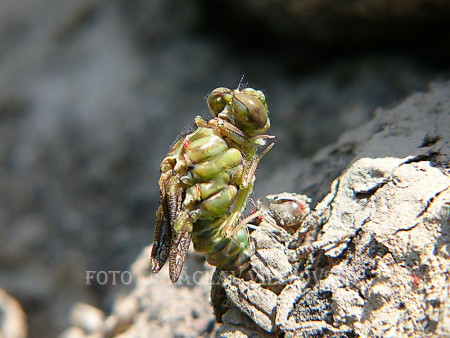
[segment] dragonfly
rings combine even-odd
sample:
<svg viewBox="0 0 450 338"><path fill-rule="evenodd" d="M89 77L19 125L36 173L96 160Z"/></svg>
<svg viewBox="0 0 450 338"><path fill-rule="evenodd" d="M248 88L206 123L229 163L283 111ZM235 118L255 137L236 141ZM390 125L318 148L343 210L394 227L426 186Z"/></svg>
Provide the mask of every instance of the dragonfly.
<svg viewBox="0 0 450 338"><path fill-rule="evenodd" d="M250 269L250 246L248 224L248 217L242 217L254 186L256 169L262 157L272 148L276 141L275 136L264 134L270 127L269 111L263 91L250 88L240 88L232 90L224 87L215 88L208 96L206 102L212 118L206 121L198 115L195 119L196 129L176 142L161 163L159 185L160 205L156 212L156 224L153 245L150 258L152 272L159 272L168 259L170 280L176 283L181 274L189 246L192 241L195 250L204 254L208 263L221 269L243 275Z"/></svg>

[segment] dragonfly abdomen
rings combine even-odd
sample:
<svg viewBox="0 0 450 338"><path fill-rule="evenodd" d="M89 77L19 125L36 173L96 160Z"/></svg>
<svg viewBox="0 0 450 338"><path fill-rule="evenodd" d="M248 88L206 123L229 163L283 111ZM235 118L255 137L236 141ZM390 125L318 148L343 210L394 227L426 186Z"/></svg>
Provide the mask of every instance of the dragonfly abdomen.
<svg viewBox="0 0 450 338"><path fill-rule="evenodd" d="M225 270L240 272L246 271L249 265L249 257L248 250L249 242L247 229L243 228L231 237L226 236L223 230L230 215L229 209L236 198L239 189L236 181L239 181L242 170L243 154L239 149L231 147L210 128L200 128L195 132L187 137L183 145L183 153L191 161L192 165L189 169L191 186L186 189L186 196L184 202L185 207L193 210L189 213L194 219L192 235L192 240L196 251L204 253L208 262L212 265Z"/></svg>
<svg viewBox="0 0 450 338"><path fill-rule="evenodd" d="M248 231L245 227L241 229L232 237L223 236L222 230L229 215L228 213L218 218L213 221L199 220L194 223L192 237L195 251L204 253L209 264L228 271L234 271L243 274L249 269L249 242Z"/></svg>
<svg viewBox="0 0 450 338"><path fill-rule="evenodd" d="M209 263L222 269L234 271L242 275L249 270L249 235L246 226L239 222L253 188L255 170L261 158L274 144L267 145L261 153L257 153L258 147L265 145L272 136L262 134L271 127L268 115L268 107L264 95L261 91L250 88L232 90L221 87L211 92L206 102L213 118L207 122L198 115L195 120L197 129L177 141L161 163L161 174L159 182L160 204L156 215L157 219L153 247L151 255L152 271L158 272L168 259L169 263L169 272L172 282L176 282L180 277L191 238L197 251L204 252Z"/></svg>
<svg viewBox="0 0 450 338"><path fill-rule="evenodd" d="M188 185L183 203L184 209L189 210L192 221L201 220L213 220L227 212L234 201L238 191L238 185L232 181L237 180L242 170L243 155L240 150L231 147L210 128L200 128L188 136L180 147L182 148L181 155L178 160L182 162L188 160L190 164L186 175L179 178Z"/></svg>

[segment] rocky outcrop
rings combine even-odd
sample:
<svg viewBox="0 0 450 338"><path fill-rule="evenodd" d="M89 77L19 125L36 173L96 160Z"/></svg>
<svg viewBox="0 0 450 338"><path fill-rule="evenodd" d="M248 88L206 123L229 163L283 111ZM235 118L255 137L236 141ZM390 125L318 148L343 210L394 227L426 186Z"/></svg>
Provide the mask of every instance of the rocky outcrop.
<svg viewBox="0 0 450 338"><path fill-rule="evenodd" d="M217 321L222 324L214 323L208 298L211 269L201 270L197 254L191 253L188 264L192 273L181 280L181 285L169 285L167 271L148 276L148 247L133 267L136 285L130 293L117 301L113 311L92 328L87 325L88 319L74 321L78 324L64 333L63 337L119 336L136 337L143 332L162 333L167 337L209 335L222 337L241 336L275 336L282 333L287 337L323 336L333 334L352 336L444 336L450 334L449 308L450 238L450 177L449 172L450 136L450 83L432 84L429 93L416 93L392 109L379 109L372 121L353 131L345 133L336 144L318 153L310 166L324 169L315 171L316 181L333 176L333 161L347 162L345 168L332 183L327 194L303 220L294 235L277 226L265 226L265 222L251 234L257 252L251 257L255 280L243 280L225 272L215 271L211 295Z"/></svg>
<svg viewBox="0 0 450 338"><path fill-rule="evenodd" d="M112 1L90 0L32 1L0 1L0 286L21 303L26 314L30 338L55 337L70 325L68 311L73 304L82 301L111 314L113 298L127 290L114 283L113 274L120 271L129 276L126 270L152 238L154 215L159 199L157 186L159 165L174 140L197 114L209 116L204 97L217 86L236 87L243 73L250 85L265 91L270 106L271 134L277 136L278 143L263 160L257 171L255 197L282 191L300 192L311 197L315 206L329 192L331 182L340 175L354 155L353 142L334 144L339 135L370 120L375 107L388 105L426 87L431 80L448 78L448 44L449 4L443 1L329 1L228 1L218 8L216 2L193 0L126 0ZM86 285L87 271L109 274L110 279ZM72 323L80 323L88 308L78 307ZM333 142L335 153L324 150L311 162L311 156ZM359 14L367 16L357 22Z"/></svg>
<svg viewBox="0 0 450 338"><path fill-rule="evenodd" d="M221 304L223 314L220 318L225 323L217 330L225 337L238 333L245 336L253 333L262 335L284 333L290 337L324 336L335 333L347 336L380 336L387 337L410 336L441 336L450 334L449 308L450 234L449 212L450 208L449 144L450 120L450 84L433 85L430 93L414 95L398 106L389 110L379 110L374 120L353 132L345 133L337 144L319 155L328 162L333 162L333 156L324 156L352 144L354 153L347 168L333 183L328 194L305 219L295 238L280 234L280 230L274 230L262 237L272 241L270 252L266 252L264 261L290 261L292 269L285 279L266 285L252 281L243 281L223 272L221 280L225 305ZM261 228L253 233L256 244L264 242L259 233L269 231ZM270 266L274 271L273 276L283 274L279 264ZM254 328L249 329L249 318Z"/></svg>

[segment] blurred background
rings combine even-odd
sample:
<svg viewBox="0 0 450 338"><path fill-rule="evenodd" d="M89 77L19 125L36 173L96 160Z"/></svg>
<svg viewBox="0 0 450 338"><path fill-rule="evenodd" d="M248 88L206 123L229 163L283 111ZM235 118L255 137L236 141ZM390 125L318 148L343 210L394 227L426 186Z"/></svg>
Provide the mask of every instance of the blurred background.
<svg viewBox="0 0 450 338"><path fill-rule="evenodd" d="M386 0L374 1L286 0L282 1L126 0L2 0L0 7L0 286L19 301L27 314L30 337L53 337L69 326L67 313L76 301L83 301L107 311L120 286L96 284L85 286L85 270L126 271L143 247L151 243L158 200L159 165L174 139L191 124L196 115L209 116L204 99L212 89L221 86L235 88L244 74L244 83L264 91L269 103L272 127L269 133L278 136L277 144L261 163L257 173L255 196L286 191L308 193L318 201L322 195L301 178L299 170L321 148L335 141L341 133L369 121L376 107L392 105L414 92L426 90L429 82L449 79L450 61L450 2L435 0Z"/></svg>

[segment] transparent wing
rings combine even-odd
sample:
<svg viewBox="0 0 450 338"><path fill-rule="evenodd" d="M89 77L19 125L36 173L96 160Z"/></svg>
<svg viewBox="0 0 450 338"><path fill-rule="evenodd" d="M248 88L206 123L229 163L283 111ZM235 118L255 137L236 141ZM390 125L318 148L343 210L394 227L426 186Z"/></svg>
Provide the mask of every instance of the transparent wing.
<svg viewBox="0 0 450 338"><path fill-rule="evenodd" d="M178 280L180 276L185 262L186 254L190 244L192 235L189 231L181 231L175 239L174 236L170 250L169 265L169 272L171 281L174 283Z"/></svg>
<svg viewBox="0 0 450 338"><path fill-rule="evenodd" d="M181 274L191 239L191 228L186 211L182 209L185 187L181 182L178 175L173 175L172 170L161 175L160 182L160 206L157 213L157 219L154 242L151 257L153 272L158 272L169 257L169 273L171 281L174 283L178 280Z"/></svg>
<svg viewBox="0 0 450 338"><path fill-rule="evenodd" d="M173 177L173 180L168 188L168 204L170 221L172 225L171 242L169 257L169 273L171 281L174 283L179 279L183 268L187 252L191 239L190 227L188 223L188 216L186 210L182 210L182 206L185 188L177 177Z"/></svg>
<svg viewBox="0 0 450 338"><path fill-rule="evenodd" d="M153 245L151 254L152 272L158 272L164 265L169 255L172 235L172 229L170 221L169 210L166 191L166 185L167 177L161 177L160 182L160 205L156 214L157 218Z"/></svg>

